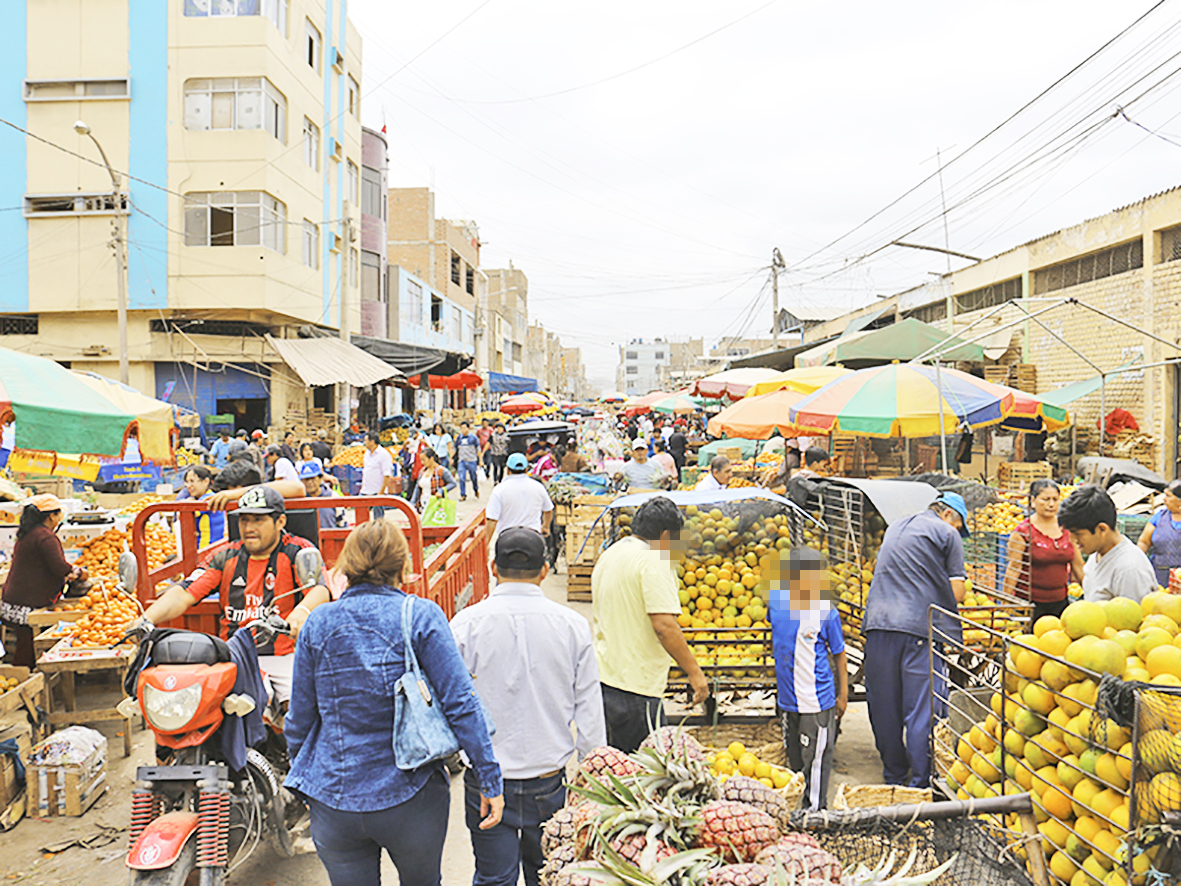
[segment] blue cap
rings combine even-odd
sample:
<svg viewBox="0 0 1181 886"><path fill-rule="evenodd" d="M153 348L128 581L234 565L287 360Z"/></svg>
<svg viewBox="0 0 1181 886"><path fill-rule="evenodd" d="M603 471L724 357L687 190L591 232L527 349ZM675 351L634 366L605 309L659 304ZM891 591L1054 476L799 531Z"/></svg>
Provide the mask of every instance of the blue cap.
<svg viewBox="0 0 1181 886"><path fill-rule="evenodd" d="M508 470L517 472L527 470L528 466L528 462L524 454L520 453L515 453L509 456L507 463Z"/></svg>
<svg viewBox="0 0 1181 886"><path fill-rule="evenodd" d="M939 495L937 500L949 507L961 516L963 524L960 530L961 536L965 538L970 536L970 532L968 528L968 512L964 498L959 493L949 492L945 492Z"/></svg>
<svg viewBox="0 0 1181 886"><path fill-rule="evenodd" d="M315 461L308 461L300 469L299 475L301 479L306 479L324 475L321 465Z"/></svg>

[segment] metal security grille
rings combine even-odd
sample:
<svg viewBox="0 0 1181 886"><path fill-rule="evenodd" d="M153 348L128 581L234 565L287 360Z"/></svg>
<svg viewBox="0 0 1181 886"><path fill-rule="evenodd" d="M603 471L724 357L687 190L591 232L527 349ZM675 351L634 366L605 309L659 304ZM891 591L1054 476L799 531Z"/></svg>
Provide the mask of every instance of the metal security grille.
<svg viewBox="0 0 1181 886"><path fill-rule="evenodd" d="M1038 294L1056 291L1133 270L1143 267L1143 243L1140 238L1109 249L1037 271L1034 276L1034 290Z"/></svg>
<svg viewBox="0 0 1181 886"><path fill-rule="evenodd" d="M1181 259L1181 226L1180 226L1161 231L1162 262L1169 262Z"/></svg>
<svg viewBox="0 0 1181 886"><path fill-rule="evenodd" d="M906 318L913 318L925 323L931 324L945 319L947 315L947 303L945 299L929 304L906 313Z"/></svg>
<svg viewBox="0 0 1181 886"><path fill-rule="evenodd" d="M1022 297L1022 287L1021 278L1017 277L956 296L957 312L961 313L985 309L994 307Z"/></svg>
<svg viewBox="0 0 1181 886"><path fill-rule="evenodd" d="M27 316L0 316L0 335L37 335L39 330L39 318L36 314Z"/></svg>
<svg viewBox="0 0 1181 886"><path fill-rule="evenodd" d="M151 332L178 332L192 334L240 337L261 337L271 331L268 327L247 322L192 319L173 319L169 320L153 319L151 323Z"/></svg>

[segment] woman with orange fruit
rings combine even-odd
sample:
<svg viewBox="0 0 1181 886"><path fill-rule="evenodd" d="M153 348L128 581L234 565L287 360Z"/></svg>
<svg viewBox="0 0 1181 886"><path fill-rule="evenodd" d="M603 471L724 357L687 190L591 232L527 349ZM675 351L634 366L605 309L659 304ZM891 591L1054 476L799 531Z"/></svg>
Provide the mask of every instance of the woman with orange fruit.
<svg viewBox="0 0 1181 886"><path fill-rule="evenodd" d="M87 578L85 570L68 563L56 531L63 518L62 503L55 495L41 494L29 499L23 510L17 532L11 567L0 598L0 621L13 628L18 642L13 662L19 666L35 668L32 628L28 624L28 612L53 605L62 594L65 582Z"/></svg>

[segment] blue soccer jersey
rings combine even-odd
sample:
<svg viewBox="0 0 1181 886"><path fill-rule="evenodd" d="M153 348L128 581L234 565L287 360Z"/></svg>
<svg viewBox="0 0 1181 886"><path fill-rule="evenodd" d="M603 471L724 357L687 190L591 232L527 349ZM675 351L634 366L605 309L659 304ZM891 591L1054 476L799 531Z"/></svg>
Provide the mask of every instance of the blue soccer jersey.
<svg viewBox="0 0 1181 886"><path fill-rule="evenodd" d="M786 712L815 713L835 707L836 689L834 676L829 660L829 654L838 654L846 650L839 615L834 607L801 612L787 607L772 610L769 614L778 687L778 707Z"/></svg>

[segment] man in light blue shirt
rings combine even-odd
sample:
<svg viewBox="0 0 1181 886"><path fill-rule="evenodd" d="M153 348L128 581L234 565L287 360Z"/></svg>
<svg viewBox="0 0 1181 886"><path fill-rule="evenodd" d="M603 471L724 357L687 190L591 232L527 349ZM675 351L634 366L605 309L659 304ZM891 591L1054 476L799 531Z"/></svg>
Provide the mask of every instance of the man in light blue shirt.
<svg viewBox="0 0 1181 886"><path fill-rule="evenodd" d="M219 439L214 442L211 446L210 453L218 470L223 469L229 461L231 453L231 445L230 432L223 427L220 433Z"/></svg>
<svg viewBox="0 0 1181 886"><path fill-rule="evenodd" d="M540 585L547 573L545 539L537 530L518 526L503 530L497 539L493 572L498 582L489 598L456 614L450 625L464 661L496 727L492 745L503 772L506 805L503 820L489 831L478 828L482 817L480 787L470 771L465 778L466 816L476 861L475 885L516 886L523 868L526 886L537 886L543 861L540 842L542 824L565 804L565 764L576 751L584 758L591 749L607 744L599 675L588 620L544 595Z"/></svg>

